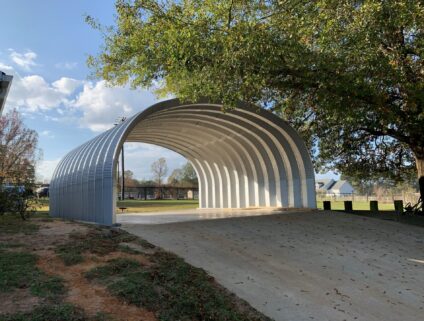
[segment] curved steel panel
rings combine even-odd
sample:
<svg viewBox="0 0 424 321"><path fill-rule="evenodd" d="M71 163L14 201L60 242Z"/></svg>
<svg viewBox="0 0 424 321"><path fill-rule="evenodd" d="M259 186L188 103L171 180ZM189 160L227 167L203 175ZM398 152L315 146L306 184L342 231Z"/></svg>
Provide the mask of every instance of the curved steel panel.
<svg viewBox="0 0 424 321"><path fill-rule="evenodd" d="M57 166L53 175L50 188L50 210L52 216L61 217L110 225L115 224L116 180L117 161L121 147L126 141L151 143L171 149L186 157L193 165L199 179L200 208L284 207L316 208L314 172L308 151L302 139L289 124L271 113L240 103L234 110L225 113L221 111L223 105L205 102L185 104L176 99L172 99L154 105L130 118L123 123L103 133L68 153Z"/></svg>

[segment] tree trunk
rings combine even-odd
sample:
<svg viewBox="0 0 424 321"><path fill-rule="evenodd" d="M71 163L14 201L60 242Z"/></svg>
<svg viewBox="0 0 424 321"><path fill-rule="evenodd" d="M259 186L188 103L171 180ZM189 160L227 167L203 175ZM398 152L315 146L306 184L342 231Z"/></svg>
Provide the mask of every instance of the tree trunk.
<svg viewBox="0 0 424 321"><path fill-rule="evenodd" d="M424 201L424 155L420 155L415 157L418 176L419 182L419 188L421 199L422 200Z"/></svg>

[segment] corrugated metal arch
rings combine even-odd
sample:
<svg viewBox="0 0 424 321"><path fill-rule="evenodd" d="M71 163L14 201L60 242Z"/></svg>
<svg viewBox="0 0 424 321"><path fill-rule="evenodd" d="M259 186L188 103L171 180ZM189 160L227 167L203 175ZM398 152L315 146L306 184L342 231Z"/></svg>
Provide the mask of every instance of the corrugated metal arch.
<svg viewBox="0 0 424 321"><path fill-rule="evenodd" d="M221 111L222 105L203 101L196 103L182 103L177 99L171 99L154 105L130 118L123 123L103 133L68 153L60 162L54 172L50 187L50 213L54 216L111 225L115 223L116 181L116 168L120 150L124 142L144 142L166 147L184 156L192 163L199 178L199 188L200 208L288 207L309 208L316 208L314 171L308 151L303 141L294 129L285 121L265 110L258 110L241 102L234 110L225 113Z"/></svg>

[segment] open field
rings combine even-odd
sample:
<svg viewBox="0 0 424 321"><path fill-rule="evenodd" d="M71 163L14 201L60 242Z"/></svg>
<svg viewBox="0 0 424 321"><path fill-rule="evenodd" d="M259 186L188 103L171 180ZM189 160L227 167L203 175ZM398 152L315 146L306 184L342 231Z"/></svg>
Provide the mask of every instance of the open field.
<svg viewBox="0 0 424 321"><path fill-rule="evenodd" d="M265 321L269 319L249 306L245 301L239 299L217 283L201 269L193 267L180 258L120 229L111 229L61 220L38 215L28 221L21 221L18 217L7 215L0 217L0 321L126 321L217 320L238 321L242 320Z"/></svg>

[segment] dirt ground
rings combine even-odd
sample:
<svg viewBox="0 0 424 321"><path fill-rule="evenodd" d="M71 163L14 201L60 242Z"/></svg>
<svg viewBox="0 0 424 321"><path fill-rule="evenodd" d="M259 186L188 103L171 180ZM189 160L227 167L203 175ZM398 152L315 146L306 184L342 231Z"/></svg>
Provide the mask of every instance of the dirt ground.
<svg viewBox="0 0 424 321"><path fill-rule="evenodd" d="M182 257L192 265L205 269L220 283L260 311L276 320L302 321L309 320L417 321L424 319L424 228L377 219L360 217L347 214L321 211L305 213L284 213L275 215L209 220L152 225L150 216L148 224L137 224L136 218L122 225L124 229Z"/></svg>
<svg viewBox="0 0 424 321"><path fill-rule="evenodd" d="M106 288L102 285L90 283L84 276L84 273L111 259L128 257L133 258L139 257L139 255L132 255L121 253L113 253L100 257L93 255L80 264L72 266L65 266L61 260L53 253L46 252L38 262L37 266L42 270L52 275L58 275L64 279L69 288L65 301L73 304L81 308L90 316L94 316L99 312L106 313L117 320L136 321L144 320L147 321L152 321L156 319L153 313L137 307L134 305L129 305L115 297L110 295ZM147 263L143 260L138 260L145 264Z"/></svg>
<svg viewBox="0 0 424 321"><path fill-rule="evenodd" d="M59 245L68 242L70 233L82 233L87 232L88 227L81 224L56 220L49 222L43 222L38 232L30 235L0 235L0 242L18 243L26 245L39 257L37 264L38 268L50 275L61 276L65 282L65 286L70 290L65 293L64 301L72 304L83 309L88 316L95 316L98 312L106 313L115 320L136 321L152 321L156 320L153 313L133 305L128 305L110 294L104 286L91 283L84 277L84 273L97 266L101 265L111 259L118 258L132 258L145 265L150 263L141 255L132 255L127 253L115 252L102 256L98 256L91 254L85 256L84 262L67 267L55 253L54 248ZM0 294L0 310L3 314L30 311L39 303L40 299L31 295L28 289L20 289L11 293Z"/></svg>

